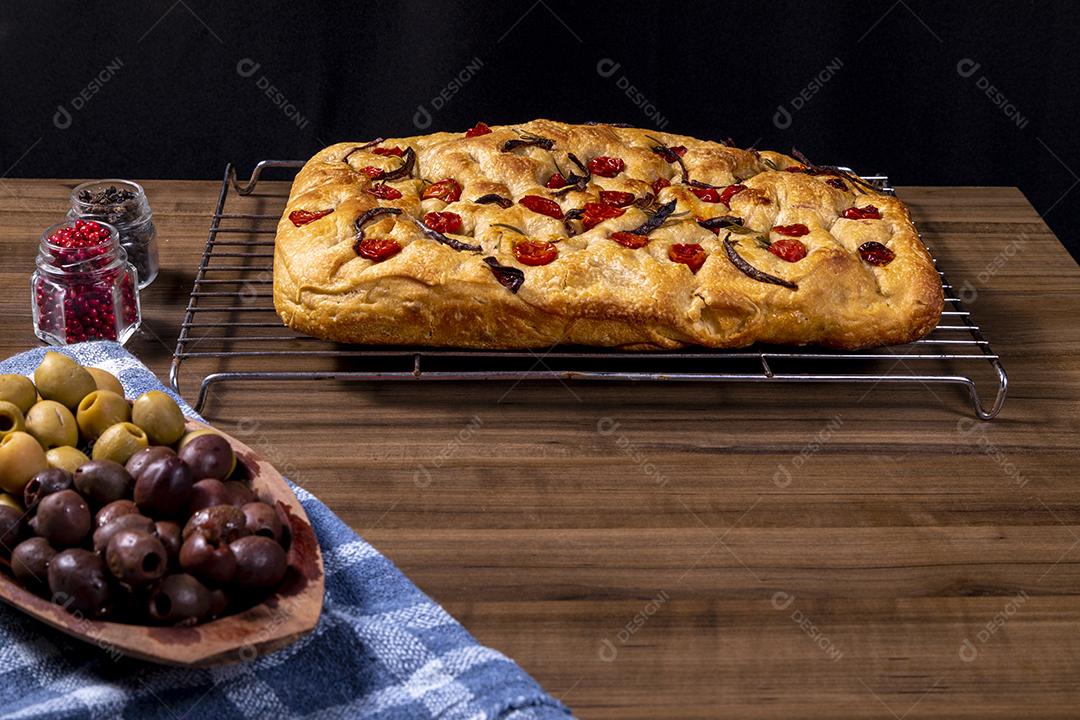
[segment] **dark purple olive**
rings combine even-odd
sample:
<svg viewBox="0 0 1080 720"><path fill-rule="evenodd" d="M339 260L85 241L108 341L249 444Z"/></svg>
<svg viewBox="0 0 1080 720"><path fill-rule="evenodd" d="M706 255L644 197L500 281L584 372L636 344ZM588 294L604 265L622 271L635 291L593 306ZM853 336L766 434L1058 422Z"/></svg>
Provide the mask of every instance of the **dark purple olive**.
<svg viewBox="0 0 1080 720"><path fill-rule="evenodd" d="M24 521L24 513L8 505L0 505L0 554L7 555L17 546L26 533L26 525Z"/></svg>
<svg viewBox="0 0 1080 720"><path fill-rule="evenodd" d="M211 589L209 595L209 601L207 618L215 618L221 616L227 609L229 602L229 595L221 588Z"/></svg>
<svg viewBox="0 0 1080 720"><path fill-rule="evenodd" d="M92 524L92 517L86 501L74 490L63 490L46 496L40 501L36 515L31 522L31 526L35 533L46 539L55 549L72 547L81 544L90 532Z"/></svg>
<svg viewBox="0 0 1080 720"><path fill-rule="evenodd" d="M247 588L266 589L276 587L284 577L287 567L285 553L281 545L268 537L249 535L231 543L230 547L236 558L237 566L234 584Z"/></svg>
<svg viewBox="0 0 1080 720"><path fill-rule="evenodd" d="M73 485L73 479L71 474L61 468L50 468L40 471L31 477L24 489L23 495L25 507L32 511L45 496L64 490L71 489Z"/></svg>
<svg viewBox="0 0 1080 720"><path fill-rule="evenodd" d="M151 446L140 450L131 456L126 463L125 468L132 477L137 479L141 473L142 469L146 467L149 463L162 457L175 455L175 453L171 448L164 446Z"/></svg>
<svg viewBox="0 0 1080 720"><path fill-rule="evenodd" d="M100 554L104 554L113 536L122 531L131 530L146 533L153 534L156 528L152 519L140 514L134 513L118 517L112 522L96 530L93 535L93 545L94 551Z"/></svg>
<svg viewBox="0 0 1080 720"><path fill-rule="evenodd" d="M228 544L211 540L201 532L196 532L185 540L180 551L180 565L183 570L192 574L211 587L229 584L235 576L238 562Z"/></svg>
<svg viewBox="0 0 1080 720"><path fill-rule="evenodd" d="M120 499L130 498L134 484L134 479L122 464L110 460L93 460L80 466L74 473L74 486L92 504L99 507Z"/></svg>
<svg viewBox="0 0 1080 720"><path fill-rule="evenodd" d="M224 485L227 499L226 503L238 507L257 500L255 493L244 483L236 480L225 481Z"/></svg>
<svg viewBox="0 0 1080 720"><path fill-rule="evenodd" d="M182 544L182 531L181 527L178 523L170 521L158 521L155 525L156 533L165 548L169 561L169 566L174 569L179 567L179 555Z"/></svg>
<svg viewBox="0 0 1080 720"><path fill-rule="evenodd" d="M47 572L49 563L56 554L56 550L52 548L44 538L38 537L33 537L22 542L12 551L11 566L14 577L25 586L33 588L43 588L47 586L48 580Z"/></svg>
<svg viewBox="0 0 1080 720"><path fill-rule="evenodd" d="M208 507L219 505L230 504L227 490L224 483L214 478L206 478L194 483L188 509L191 514Z"/></svg>
<svg viewBox="0 0 1080 720"><path fill-rule="evenodd" d="M245 513L247 531L251 534L268 537L280 543L282 535L282 523L275 508L263 502L252 502L244 505L241 509Z"/></svg>
<svg viewBox="0 0 1080 720"><path fill-rule="evenodd" d="M114 577L131 586L145 585L163 576L167 568L167 554L162 542L153 534L130 530L123 530L114 534L109 542L105 553L106 565Z"/></svg>
<svg viewBox="0 0 1080 720"><path fill-rule="evenodd" d="M187 463L196 477L203 478L215 478L223 481L231 472L236 461L231 447L224 437L215 433L208 433L193 438L178 453L179 457Z"/></svg>
<svg viewBox="0 0 1080 720"><path fill-rule="evenodd" d="M111 523L113 521L122 516L132 514L138 514L138 508L132 500L124 499L120 499L107 504L100 509L95 516L94 524L95 528L100 528Z"/></svg>
<svg viewBox="0 0 1080 720"><path fill-rule="evenodd" d="M144 625L148 624L146 613L148 586L131 587L118 582L110 582L112 610L109 617L117 622Z"/></svg>
<svg viewBox="0 0 1080 720"><path fill-rule="evenodd" d="M193 483L192 474L188 466L176 456L168 455L152 461L143 468L135 484L134 499L141 511L153 517L174 517L182 515L187 509Z"/></svg>
<svg viewBox="0 0 1080 720"><path fill-rule="evenodd" d="M78 612L89 618L99 618L108 614L112 606L109 584L104 562L99 556L85 549L75 548L61 551L48 563L48 583L53 602L64 607L70 612Z"/></svg>
<svg viewBox="0 0 1080 720"><path fill-rule="evenodd" d="M148 613L154 621L165 624L182 625L195 625L208 614L210 602L210 594L207 588L190 574L173 574L165 577L151 590L148 601Z"/></svg>
<svg viewBox="0 0 1080 720"><path fill-rule="evenodd" d="M246 527L246 517L241 509L230 505L218 505L198 511L190 517L183 530L183 538L185 542L194 532L199 532L207 536L211 541L220 542L227 544L248 534Z"/></svg>

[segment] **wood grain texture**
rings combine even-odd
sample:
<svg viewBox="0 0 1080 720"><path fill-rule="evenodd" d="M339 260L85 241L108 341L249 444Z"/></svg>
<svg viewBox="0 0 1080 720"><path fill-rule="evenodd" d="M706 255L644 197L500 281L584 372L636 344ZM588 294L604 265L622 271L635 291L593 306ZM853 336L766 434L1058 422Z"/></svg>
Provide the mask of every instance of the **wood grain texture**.
<svg viewBox="0 0 1080 720"><path fill-rule="evenodd" d="M969 308L1000 354L1010 375L1010 396L998 420L969 429L970 410L960 389L944 387L736 386L526 383L221 385L214 390L206 410L213 423L237 435L332 507L483 641L510 655L584 718L752 717L953 718L1074 717L1080 697L1080 486L1080 412L1080 270L1015 188L901 188L916 221L954 285L974 291ZM128 346L163 377L217 194L216 182L147 182L161 238L162 275L143 296L146 327ZM0 351L9 355L32 345L27 284L37 234L61 216L72 181L4 181L5 208L0 226ZM288 185L259 185L267 213L279 209ZM615 433L597 431L604 417L620 423ZM185 375L185 393L192 399L198 377ZM792 474L782 487L773 480L781 465Z"/></svg>

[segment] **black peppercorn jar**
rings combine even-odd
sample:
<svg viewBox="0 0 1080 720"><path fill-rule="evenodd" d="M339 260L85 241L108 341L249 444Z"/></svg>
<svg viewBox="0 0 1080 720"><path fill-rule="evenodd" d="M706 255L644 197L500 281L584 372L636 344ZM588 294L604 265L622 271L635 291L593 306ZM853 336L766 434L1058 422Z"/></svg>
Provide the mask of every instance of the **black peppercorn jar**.
<svg viewBox="0 0 1080 720"><path fill-rule="evenodd" d="M67 216L69 220L83 219L107 223L117 228L120 238L120 244L126 252L128 260L137 270L140 290L148 285L157 277L159 265L156 231L144 189L135 182L117 179L107 179L83 183L74 188L70 196L71 206Z"/></svg>

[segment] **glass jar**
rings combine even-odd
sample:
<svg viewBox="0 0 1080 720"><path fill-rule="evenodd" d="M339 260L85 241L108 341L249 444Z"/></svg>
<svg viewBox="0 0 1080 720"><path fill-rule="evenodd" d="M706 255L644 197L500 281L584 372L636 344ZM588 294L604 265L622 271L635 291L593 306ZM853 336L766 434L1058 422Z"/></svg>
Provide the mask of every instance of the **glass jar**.
<svg viewBox="0 0 1080 720"><path fill-rule="evenodd" d="M140 289L149 286L158 275L159 264L156 231L144 189L135 182L117 179L107 179L83 183L74 188L70 196L71 208L67 215L69 220L81 219L102 222L116 227L119 232L121 245L127 253L129 262L137 269L140 281Z"/></svg>
<svg viewBox="0 0 1080 720"><path fill-rule="evenodd" d="M92 221L74 220L57 224L45 230L40 239L35 271L31 277L32 311L35 335L49 344L60 345L92 340L113 340L123 343L137 330L141 322L137 271L127 260L127 254L119 241L119 231L111 225Z"/></svg>

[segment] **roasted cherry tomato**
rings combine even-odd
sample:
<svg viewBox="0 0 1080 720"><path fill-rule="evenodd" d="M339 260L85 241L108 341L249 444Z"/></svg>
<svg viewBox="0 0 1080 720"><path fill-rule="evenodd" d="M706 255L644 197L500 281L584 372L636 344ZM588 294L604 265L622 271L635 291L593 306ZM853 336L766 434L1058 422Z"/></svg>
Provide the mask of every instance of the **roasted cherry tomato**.
<svg viewBox="0 0 1080 720"><path fill-rule="evenodd" d="M609 178L614 177L620 173L626 168L623 159L606 156L597 156L588 161L588 169L592 174Z"/></svg>
<svg viewBox="0 0 1080 720"><path fill-rule="evenodd" d="M874 241L869 241L859 246L858 250L861 257L864 261L872 265L879 266L884 266L888 264L893 260L895 256L893 252L881 243Z"/></svg>
<svg viewBox="0 0 1080 720"><path fill-rule="evenodd" d="M552 174L544 186L550 189L558 189L563 187L566 185L566 181L564 177L561 173L555 172L557 173Z"/></svg>
<svg viewBox="0 0 1080 720"><path fill-rule="evenodd" d="M628 232L615 232L610 237L611 240L625 247L633 249L638 249L643 247L648 244L649 238L644 235L640 235Z"/></svg>
<svg viewBox="0 0 1080 720"><path fill-rule="evenodd" d="M378 183L367 191L379 199L393 200L402 198L402 193L397 189L387 185L384 183Z"/></svg>
<svg viewBox="0 0 1080 720"><path fill-rule="evenodd" d="M719 202L730 205L730 199L737 194L747 189L746 185L738 184L728 185L719 195Z"/></svg>
<svg viewBox="0 0 1080 720"><path fill-rule="evenodd" d="M292 211L289 215L289 219L295 226L299 227L315 221L332 213L333 209L317 211L298 210Z"/></svg>
<svg viewBox="0 0 1080 720"><path fill-rule="evenodd" d="M400 157L404 155L404 150L399 147L376 147L369 151L377 155L388 156L393 156Z"/></svg>
<svg viewBox="0 0 1080 720"><path fill-rule="evenodd" d="M550 199L539 196L531 195L527 195L519 200L519 204L536 213L557 219L562 220L564 215L558 203Z"/></svg>
<svg viewBox="0 0 1080 720"><path fill-rule="evenodd" d="M626 207L633 203L635 198L634 194L627 192L601 190L598 195L602 204L618 207Z"/></svg>
<svg viewBox="0 0 1080 720"><path fill-rule="evenodd" d="M700 244L695 243L689 244L680 244L676 243L671 245L668 252L669 258L674 262L684 264L688 266L692 273L696 273L703 265L707 258L707 254Z"/></svg>
<svg viewBox="0 0 1080 720"><path fill-rule="evenodd" d="M465 138L470 138L488 134L492 132L488 125L483 122L479 122L465 133Z"/></svg>
<svg viewBox="0 0 1080 720"><path fill-rule="evenodd" d="M593 203L591 202L584 205L584 213L581 218L584 228L587 230L592 228L604 221L610 219L623 215L625 211L623 209L601 203Z"/></svg>
<svg viewBox="0 0 1080 720"><path fill-rule="evenodd" d="M531 266L547 265L558 257L558 248L552 243L541 240L527 240L516 243L513 247L513 254L520 263Z"/></svg>
<svg viewBox="0 0 1080 720"><path fill-rule="evenodd" d="M684 157L688 149L684 146L678 145L680 146L673 146L669 147L669 151L670 150L680 157Z"/></svg>
<svg viewBox="0 0 1080 720"><path fill-rule="evenodd" d="M780 225L772 227L772 232L791 237L800 237L809 234L810 230L805 224L797 223L798 224L784 225Z"/></svg>
<svg viewBox="0 0 1080 720"><path fill-rule="evenodd" d="M851 207L844 210L841 216L847 219L858 220L881 219L881 215L878 209L872 205L868 205L862 208Z"/></svg>
<svg viewBox="0 0 1080 720"><path fill-rule="evenodd" d="M386 174L385 170L372 166L365 166L359 171L365 174L374 179L378 179L382 177Z"/></svg>
<svg viewBox="0 0 1080 720"><path fill-rule="evenodd" d="M456 181L450 178L446 178L430 185L422 192L422 199L440 199L447 203L455 202L460 199L462 188Z"/></svg>
<svg viewBox="0 0 1080 720"><path fill-rule="evenodd" d="M441 233L450 233L457 234L461 232L462 228L462 220L459 214L451 212L429 212L424 217L423 221L426 226Z"/></svg>
<svg viewBox="0 0 1080 720"><path fill-rule="evenodd" d="M380 262L389 258L401 251L402 247L396 240L385 238L366 237L357 244L355 249L358 255L365 258L376 262Z"/></svg>
<svg viewBox="0 0 1080 720"><path fill-rule="evenodd" d="M691 187L690 190L694 195L704 202L711 203L716 203L721 202L721 194L716 188L708 187L704 188L698 187Z"/></svg>
<svg viewBox="0 0 1080 720"><path fill-rule="evenodd" d="M655 194L659 195L661 189L665 188L670 186L671 184L666 178L660 177L652 183L652 188Z"/></svg>
<svg viewBox="0 0 1080 720"><path fill-rule="evenodd" d="M788 262L796 262L802 259L808 254L805 245L799 240L783 238L771 243L768 248L771 253Z"/></svg>

